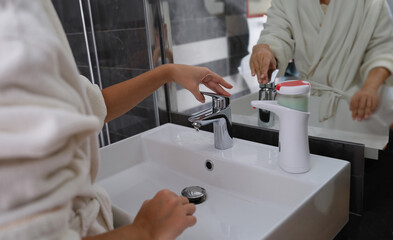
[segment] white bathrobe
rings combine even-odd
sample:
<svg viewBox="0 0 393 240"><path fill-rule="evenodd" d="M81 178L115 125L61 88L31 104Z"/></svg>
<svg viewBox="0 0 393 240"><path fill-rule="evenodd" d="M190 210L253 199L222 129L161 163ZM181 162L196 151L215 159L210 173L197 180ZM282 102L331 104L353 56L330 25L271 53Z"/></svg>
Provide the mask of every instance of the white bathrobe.
<svg viewBox="0 0 393 240"><path fill-rule="evenodd" d="M278 61L278 67L283 75L290 59L294 58L301 79L311 81L312 88L316 94L322 95L319 118L323 121L333 116L338 102L342 97L349 101L353 94L361 88L371 69L378 67L384 67L393 73L393 32L392 21L389 15L389 11L385 0L331 0L325 13L321 7L319 0L272 0L272 6L268 12L268 17L258 43L266 43L270 46ZM392 77L385 82L392 85Z"/></svg>
<svg viewBox="0 0 393 240"><path fill-rule="evenodd" d="M29 239L79 239L83 236L101 233L113 228L109 201L105 193L92 187L98 168L98 148L97 135L102 126L106 111L105 103L99 88L80 76L61 26L50 0L1 0L0 5L0 240Z"/></svg>

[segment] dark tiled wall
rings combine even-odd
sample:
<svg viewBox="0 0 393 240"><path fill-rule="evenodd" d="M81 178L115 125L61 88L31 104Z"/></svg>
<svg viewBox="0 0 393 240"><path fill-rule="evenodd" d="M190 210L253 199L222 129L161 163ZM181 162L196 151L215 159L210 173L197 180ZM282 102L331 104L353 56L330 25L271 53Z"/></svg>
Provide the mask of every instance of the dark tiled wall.
<svg viewBox="0 0 393 240"><path fill-rule="evenodd" d="M237 73L242 58L248 54L248 49L249 40L248 27L246 19L247 14L246 1L234 0L216 0L215 2L224 3L224 13L216 15L211 15L206 7L205 1L195 0L167 0L169 6L173 44L178 45L205 40L223 37L227 37L228 45L228 58L201 64L200 66L205 66L222 76L228 76ZM229 17L237 20L228 22ZM240 33L235 30L242 29Z"/></svg>
<svg viewBox="0 0 393 240"><path fill-rule="evenodd" d="M96 41L102 84L104 88L109 86L137 76L149 70L149 62L147 48L146 29L145 22L143 0L95 0L90 2ZM81 13L78 0L52 0L57 11L64 28L76 61L80 73L91 79L82 22ZM155 121L153 105L153 96L149 96L133 109L121 117L110 122L109 124L110 138L112 143L144 131L149 129L155 127ZM95 61L92 43L91 27L88 15L88 10L87 1L83 1L84 7L84 11L90 46L90 52L94 65ZM98 81L97 68L94 66L94 77L96 82Z"/></svg>

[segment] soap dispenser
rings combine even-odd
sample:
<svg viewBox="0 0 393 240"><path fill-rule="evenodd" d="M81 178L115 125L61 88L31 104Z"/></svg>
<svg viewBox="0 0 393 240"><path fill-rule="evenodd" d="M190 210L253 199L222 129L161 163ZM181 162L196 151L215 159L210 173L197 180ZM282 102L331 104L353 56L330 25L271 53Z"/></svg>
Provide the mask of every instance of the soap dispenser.
<svg viewBox="0 0 393 240"><path fill-rule="evenodd" d="M279 142L278 146L279 150L278 158L279 166L288 173L303 173L309 171L311 167L310 162L310 158L308 136L308 118L309 120L308 103L311 86L309 82L298 80L293 81L286 81L276 85L277 100L273 101L250 101L253 107L270 111L276 114L279 119Z"/></svg>

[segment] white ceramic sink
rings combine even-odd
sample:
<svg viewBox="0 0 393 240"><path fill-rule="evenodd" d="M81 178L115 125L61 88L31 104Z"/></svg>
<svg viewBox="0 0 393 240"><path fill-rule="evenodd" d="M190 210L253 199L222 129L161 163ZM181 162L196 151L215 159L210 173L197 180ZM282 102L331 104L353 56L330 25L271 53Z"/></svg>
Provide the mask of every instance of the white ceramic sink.
<svg viewBox="0 0 393 240"><path fill-rule="evenodd" d="M349 219L349 196L350 164L345 161L319 156L311 155L312 170L304 174L289 174L279 168L277 162L278 148L234 138L234 147L226 150L216 150L214 146L212 133L203 131L197 132L193 129L171 124L166 124L159 127L101 149L102 160L99 185L108 191L113 204L132 215L136 214L144 200L152 198L159 189L167 188L179 194L183 188L196 185L205 188L207 192L207 200L197 206L196 216L198 221L195 226L186 230L178 239L235 239L242 240L265 239L283 240L298 239L304 240L309 239L333 239ZM213 170L208 170L204 164L209 159L213 164Z"/></svg>

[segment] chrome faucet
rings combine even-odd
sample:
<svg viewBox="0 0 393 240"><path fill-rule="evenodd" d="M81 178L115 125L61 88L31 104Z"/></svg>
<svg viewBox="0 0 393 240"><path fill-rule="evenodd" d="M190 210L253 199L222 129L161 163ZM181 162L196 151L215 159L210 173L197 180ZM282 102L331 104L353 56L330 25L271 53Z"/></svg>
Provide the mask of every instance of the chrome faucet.
<svg viewBox="0 0 393 240"><path fill-rule="evenodd" d="M259 96L259 100L274 100L276 95L275 85L274 81L270 83L266 84L260 84ZM274 113L271 112L267 110L259 109L258 125L262 127L270 127L274 125Z"/></svg>
<svg viewBox="0 0 393 240"><path fill-rule="evenodd" d="M259 100L275 100L276 96L276 77L279 71L280 70L276 69L271 74L269 82L266 84L260 84L259 96ZM271 112L267 110L261 109L259 111L258 124L259 126L264 127L270 127L274 125L274 113Z"/></svg>
<svg viewBox="0 0 393 240"><path fill-rule="evenodd" d="M188 120L192 122L192 126L198 131L203 126L208 124L213 123L213 127L215 148L223 150L233 147L232 125L230 103L230 99L225 96L212 93L205 92L201 92L203 95L212 97L212 108L198 112L192 115Z"/></svg>

